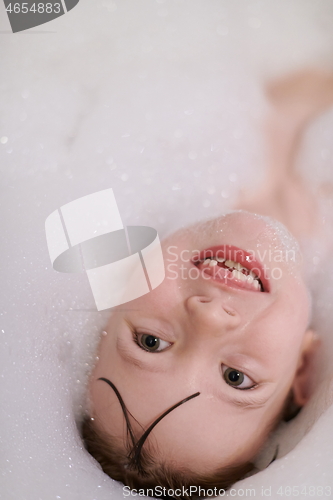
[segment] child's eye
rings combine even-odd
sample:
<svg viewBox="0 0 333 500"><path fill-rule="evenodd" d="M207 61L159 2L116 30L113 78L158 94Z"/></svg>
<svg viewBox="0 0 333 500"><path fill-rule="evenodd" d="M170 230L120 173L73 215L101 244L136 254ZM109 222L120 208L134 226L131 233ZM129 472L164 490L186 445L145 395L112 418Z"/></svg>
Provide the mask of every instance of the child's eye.
<svg viewBox="0 0 333 500"><path fill-rule="evenodd" d="M226 383L235 388L240 389L248 389L252 388L257 384L253 380L242 372L241 372L236 369L222 365L222 371L224 379Z"/></svg>
<svg viewBox="0 0 333 500"><path fill-rule="evenodd" d="M164 350L172 345L171 343L163 340L153 335L149 334L140 334L136 332L135 335L135 340L138 345L138 346L147 351L152 352L159 352Z"/></svg>

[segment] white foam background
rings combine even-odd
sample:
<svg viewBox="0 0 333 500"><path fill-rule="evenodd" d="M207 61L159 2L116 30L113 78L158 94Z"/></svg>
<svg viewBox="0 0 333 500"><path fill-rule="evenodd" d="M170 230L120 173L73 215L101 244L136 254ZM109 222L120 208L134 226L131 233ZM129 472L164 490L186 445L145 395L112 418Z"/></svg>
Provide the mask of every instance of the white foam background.
<svg viewBox="0 0 333 500"><path fill-rule="evenodd" d="M1 251L3 267L1 294L0 497L6 500L101 500L122 498L121 486L107 477L84 449L75 424L82 412L87 375L93 362L100 331L108 318L108 312L96 312L86 275L55 273L50 264L44 232L45 218L59 206L86 195L112 186L124 224L153 226L161 237L182 226L207 217L214 217L230 207L241 187L252 187L262 178L264 169L263 146L258 127L266 107L261 84L267 78L309 65L333 67L333 5L330 0L229 1L223 0L102 0L83 0L67 15L23 33L12 34L2 3L0 7L1 119L0 136L9 138L1 147ZM238 487L255 487L258 499L262 488L287 485L332 486L332 424L330 360L333 354L331 327L333 316L333 275L328 256L321 247L310 242L305 248L312 280L315 299L315 320L324 342L321 374L314 399L307 408L276 437L280 445L280 458L266 470L241 482ZM332 112L328 112L309 129L299 162L313 187L332 179ZM323 200L323 215L330 230L331 205ZM313 254L322 259L320 265L312 265Z"/></svg>

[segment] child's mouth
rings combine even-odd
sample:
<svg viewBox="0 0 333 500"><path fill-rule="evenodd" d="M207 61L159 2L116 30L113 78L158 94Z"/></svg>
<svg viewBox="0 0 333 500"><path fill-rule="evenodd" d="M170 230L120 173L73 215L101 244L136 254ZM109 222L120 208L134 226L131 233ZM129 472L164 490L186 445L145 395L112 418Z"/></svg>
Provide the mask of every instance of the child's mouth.
<svg viewBox="0 0 333 500"><path fill-rule="evenodd" d="M193 258L192 262L199 270L212 277L212 279L223 282L231 287L244 289L259 292L269 292L269 281L264 268L260 262L255 259L254 255L239 248L231 245L224 245L220 246L216 246L205 249Z"/></svg>

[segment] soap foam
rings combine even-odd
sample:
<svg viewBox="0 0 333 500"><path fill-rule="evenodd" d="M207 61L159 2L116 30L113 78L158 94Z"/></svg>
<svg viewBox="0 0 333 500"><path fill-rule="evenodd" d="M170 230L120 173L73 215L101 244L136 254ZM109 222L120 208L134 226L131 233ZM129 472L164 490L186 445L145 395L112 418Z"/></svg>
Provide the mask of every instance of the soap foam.
<svg viewBox="0 0 333 500"><path fill-rule="evenodd" d="M97 499L123 498L121 487L102 473L96 462L85 452L75 424L88 409L85 402L87 381L96 358L99 339L111 311L96 311L86 275L56 273L50 265L44 233L45 218L57 208L87 194L112 186L124 225L148 225L157 229L161 238L179 228L222 213L232 206L241 187L254 187L262 177L265 167L259 123L266 107L261 83L269 77L312 64L332 67L332 1L290 1L243 2L162 2L125 0L121 2L81 2L66 15L26 33L4 35L7 42L1 58L3 67L1 152L3 217L1 221L4 270L0 332L2 336L1 366L3 387L0 407L2 494L7 499ZM317 245L309 258L316 258L316 280L312 282L315 305L314 321L325 344L326 386L317 390L319 401L310 404L291 429L280 449L282 455L294 446L330 403L330 358L333 352L331 329L333 322L332 264ZM293 452L245 484L272 486L307 483L324 485L331 480L331 423L325 419L308 442L305 438ZM307 168L316 182L331 177L331 162L318 151L331 148L332 115L306 138L313 158ZM3 32L10 30L4 14L0 20ZM327 222L327 234L333 227Z"/></svg>

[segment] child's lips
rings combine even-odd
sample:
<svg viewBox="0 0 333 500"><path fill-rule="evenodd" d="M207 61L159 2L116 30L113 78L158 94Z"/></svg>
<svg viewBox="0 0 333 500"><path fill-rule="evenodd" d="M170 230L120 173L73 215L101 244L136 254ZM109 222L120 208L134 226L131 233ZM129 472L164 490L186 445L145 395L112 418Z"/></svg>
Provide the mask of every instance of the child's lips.
<svg viewBox="0 0 333 500"><path fill-rule="evenodd" d="M255 258L253 254L232 245L224 245L210 247L202 251L192 259L192 263L201 271L216 281L227 285L234 288L238 288L251 291L266 292L270 292L270 285L267 273L263 265Z"/></svg>

